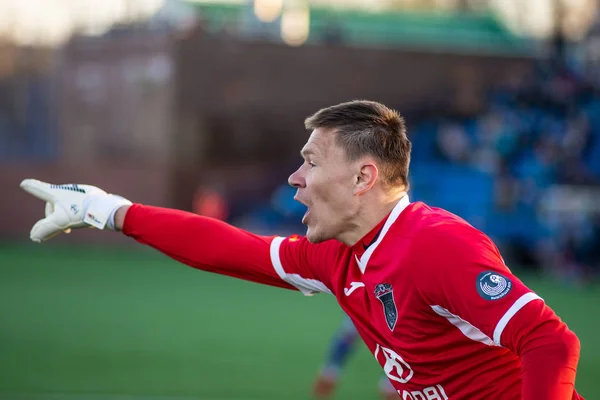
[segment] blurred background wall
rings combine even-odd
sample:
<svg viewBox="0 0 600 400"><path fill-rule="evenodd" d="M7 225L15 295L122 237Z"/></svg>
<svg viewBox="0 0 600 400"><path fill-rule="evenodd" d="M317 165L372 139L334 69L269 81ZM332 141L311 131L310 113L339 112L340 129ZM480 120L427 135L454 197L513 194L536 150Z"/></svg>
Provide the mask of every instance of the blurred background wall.
<svg viewBox="0 0 600 400"><path fill-rule="evenodd" d="M399 110L406 117L414 147L411 176L412 198L450 209L494 237L509 260L522 265L553 270L570 265L577 275L597 273L599 236L600 120L597 63L600 55L597 0L480 1L438 0L317 1L266 0L217 2L141 0L108 1L93 9L84 2L0 2L3 18L0 35L0 203L0 238L24 240L40 209L38 203L18 190L18 181L31 176L55 182L90 182L140 202L202 212L258 231L303 231L298 221L303 208L290 200L293 194L284 184L300 160L297 153L307 138L302 119L320 108L351 99L365 98L380 101ZM103 242L123 239L88 232L66 241ZM20 204L18 213L9 205Z"/></svg>

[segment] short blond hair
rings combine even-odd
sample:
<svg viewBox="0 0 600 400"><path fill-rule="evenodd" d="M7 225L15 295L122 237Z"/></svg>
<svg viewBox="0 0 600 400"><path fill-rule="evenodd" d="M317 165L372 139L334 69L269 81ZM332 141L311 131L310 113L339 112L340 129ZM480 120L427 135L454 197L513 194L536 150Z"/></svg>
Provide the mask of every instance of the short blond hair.
<svg viewBox="0 0 600 400"><path fill-rule="evenodd" d="M355 160L365 155L374 156L380 163L379 168L385 183L394 187L403 185L408 187L408 176L412 144L407 136L406 127L404 119L398 112L378 102L362 100L356 100L321 109L305 119L305 128L312 131L317 128L333 129L336 133L336 143L344 149L349 160Z"/></svg>

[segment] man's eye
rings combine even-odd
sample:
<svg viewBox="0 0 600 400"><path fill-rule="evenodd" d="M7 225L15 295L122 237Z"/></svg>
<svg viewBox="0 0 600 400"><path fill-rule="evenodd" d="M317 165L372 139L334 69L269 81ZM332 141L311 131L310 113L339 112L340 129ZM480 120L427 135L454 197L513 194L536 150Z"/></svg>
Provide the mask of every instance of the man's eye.
<svg viewBox="0 0 600 400"><path fill-rule="evenodd" d="M314 163L309 161L308 164L309 164L311 168L316 166Z"/></svg>

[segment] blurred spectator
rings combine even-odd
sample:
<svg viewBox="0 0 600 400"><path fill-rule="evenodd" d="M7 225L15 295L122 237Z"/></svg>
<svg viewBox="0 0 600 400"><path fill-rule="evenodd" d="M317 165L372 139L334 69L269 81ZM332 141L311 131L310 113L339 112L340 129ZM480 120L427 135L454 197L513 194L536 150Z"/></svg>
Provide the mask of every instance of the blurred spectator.
<svg viewBox="0 0 600 400"><path fill-rule="evenodd" d="M445 160L457 163L461 163L466 161L468 157L470 149L470 143L462 126L458 124L446 124L439 129L438 134L438 146L441 153Z"/></svg>
<svg viewBox="0 0 600 400"><path fill-rule="evenodd" d="M193 211L197 214L221 220L226 220L229 215L229 207L225 198L218 190L208 186L200 186L196 191L193 202Z"/></svg>
<svg viewBox="0 0 600 400"><path fill-rule="evenodd" d="M596 249L600 240L600 218L591 216L590 210L572 210L559 218L549 219L547 215L539 212L540 202L554 185L599 185L600 179L600 93L581 72L565 62L541 62L528 79L515 81L500 86L488 95L488 103L483 112L471 116L451 117L451 111L442 119L427 118L416 122L412 135L415 150L413 160L413 175L418 175L415 181L429 178L435 181L430 190L421 189L413 199L420 199L454 210L489 233L515 259L532 261L541 265L553 265L559 274L579 279L589 276L600 263L600 251ZM477 180L489 180L492 185L476 184L475 175L467 173L468 169L482 173ZM455 176L450 173L453 164L468 168ZM493 199L486 203L481 194L489 186ZM452 194L460 187L469 188L456 200ZM441 182L451 180L452 186Z"/></svg>

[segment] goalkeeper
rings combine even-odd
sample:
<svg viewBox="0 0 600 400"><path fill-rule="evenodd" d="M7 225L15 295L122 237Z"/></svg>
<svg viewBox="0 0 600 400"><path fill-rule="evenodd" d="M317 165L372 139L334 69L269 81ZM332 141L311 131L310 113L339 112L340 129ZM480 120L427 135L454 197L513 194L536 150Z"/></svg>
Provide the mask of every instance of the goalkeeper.
<svg viewBox="0 0 600 400"><path fill-rule="evenodd" d="M304 121L311 134L301 152L304 162L288 179L296 191L295 199L308 207L301 221L307 227L306 236L272 237L256 235L210 218L175 210L136 204L88 185L53 185L33 180L22 181L22 188L46 202L46 217L33 226L30 239L39 242L65 230L87 226L119 231L192 267L308 294L323 293L334 295L402 400L494 399L549 400L582 399L574 387L580 351L579 339L541 298L512 273L489 237L450 212L410 200L407 193L411 145L401 115L378 102L354 101L322 109Z"/></svg>

